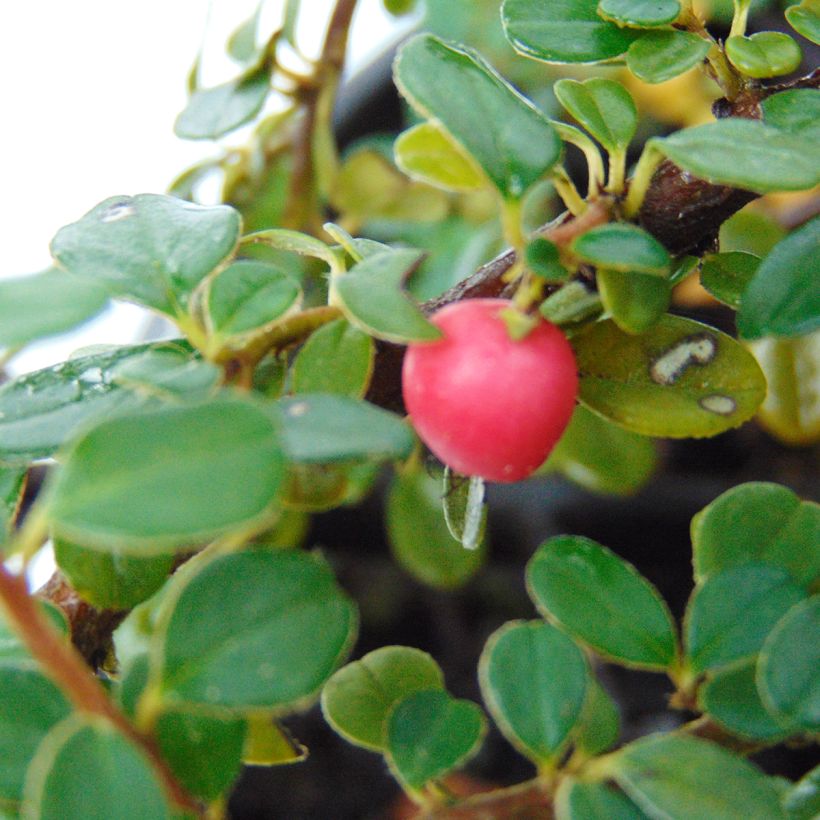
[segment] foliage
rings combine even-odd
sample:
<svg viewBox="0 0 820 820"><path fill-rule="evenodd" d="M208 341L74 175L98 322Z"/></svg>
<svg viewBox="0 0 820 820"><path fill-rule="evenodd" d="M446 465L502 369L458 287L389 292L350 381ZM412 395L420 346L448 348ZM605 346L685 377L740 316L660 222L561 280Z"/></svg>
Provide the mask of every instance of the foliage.
<svg viewBox="0 0 820 820"><path fill-rule="evenodd" d="M238 74L218 87L200 88L195 65L189 103L175 123L179 137L216 141L253 122L249 144L239 150L216 142L214 158L182 173L167 194L113 195L55 234L53 268L0 285L0 344L9 357L26 344L73 328L117 300L135 303L176 323L178 339L81 351L64 363L10 380L0 387L0 545L25 565L48 537L72 592L97 608L67 625L54 605L36 602L7 563L0 571L0 814L30 818L137 817L220 816L242 766L294 764L307 754L279 722L318 701L329 724L350 742L378 753L423 814L445 817L454 798L443 778L478 754L489 725L481 706L450 693L438 662L414 647L385 646L343 665L355 646L359 608L335 579L333 555L302 548L309 514L357 503L386 482L385 524L396 563L423 584L450 590L480 575L488 547L486 493L480 476L425 469L423 448L396 398L402 348L439 344L441 330L427 318L442 305L477 296L508 298L504 342L514 347L547 318L568 339L578 366L579 401L566 432L538 473L556 472L597 493L629 494L647 483L660 459L652 439L713 437L753 419L787 444L810 445L820 437L816 356L820 317L817 216L782 225L762 211L726 220L755 194L809 191L820 182L816 82L761 83L793 71L803 59L799 37L817 43L817 0L790 5L784 16L796 34L747 30L749 2L736 0L726 39L685 0L488 0L485 39L471 23L472 5L428 0L426 31L401 46L392 69L407 106L406 130L339 155L330 124L355 0L337 0L319 59L296 72L296 23L308 6L289 0L281 27L264 38L259 11L228 40ZM536 767L534 780L462 801L463 816L505 816L523 799L559 818L810 818L818 808L817 770L793 785L767 775L744 757L759 747L816 740L818 726L817 652L820 507L780 485L756 480L715 497L692 521L694 588L680 624L654 585L614 551L583 536L560 535L543 542L525 568L534 618L492 625L476 668L485 708L507 741ZM697 715L674 730L618 745L620 709L598 679L602 661L667 676L675 689L669 706ZM664 132L653 117L652 87L699 67L719 88L718 120ZM682 283L702 287L736 315L737 336L679 314ZM28 473L47 459L48 478L24 519L18 520ZM482 390L481 402L526 401L524 377ZM221 204L198 202L199 185L210 176L221 183ZM473 421L468 405L445 432L457 440ZM113 638L95 619L108 609L123 619ZM413 11L414 2L384 0L395 16ZM98 640L84 660L74 651L90 633Z"/></svg>

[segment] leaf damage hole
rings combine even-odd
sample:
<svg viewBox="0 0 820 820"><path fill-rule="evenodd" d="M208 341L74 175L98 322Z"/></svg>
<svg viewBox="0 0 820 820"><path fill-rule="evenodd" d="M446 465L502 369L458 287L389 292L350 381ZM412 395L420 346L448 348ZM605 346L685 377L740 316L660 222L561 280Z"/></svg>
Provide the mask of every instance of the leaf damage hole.
<svg viewBox="0 0 820 820"><path fill-rule="evenodd" d="M649 370L649 375L655 383L665 386L673 385L678 381L690 366L695 365L703 366L713 361L717 353L718 345L716 337L709 333L705 332L686 337L664 352L652 361Z"/></svg>
<svg viewBox="0 0 820 820"><path fill-rule="evenodd" d="M136 212L133 206L125 202L115 203L110 206L101 214L100 221L104 223L109 223L118 221L131 216Z"/></svg>
<svg viewBox="0 0 820 820"><path fill-rule="evenodd" d="M728 416L732 414L737 408L735 400L728 396L717 394L711 394L700 399L698 403L705 410L719 415Z"/></svg>

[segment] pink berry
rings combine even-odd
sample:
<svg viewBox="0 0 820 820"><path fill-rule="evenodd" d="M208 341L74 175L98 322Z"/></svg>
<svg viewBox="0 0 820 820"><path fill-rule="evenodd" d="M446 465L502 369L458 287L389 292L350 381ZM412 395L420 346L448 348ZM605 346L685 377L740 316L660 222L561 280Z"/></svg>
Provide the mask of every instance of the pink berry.
<svg viewBox="0 0 820 820"><path fill-rule="evenodd" d="M469 299L449 305L435 313L430 319L443 333L442 340L408 345L403 367L403 397L417 434L441 461L459 473L499 482L513 482L527 477L543 463L563 433L573 413L578 387L575 357L566 338L559 329L542 318L523 340L512 340L500 313L512 304L504 299Z"/></svg>

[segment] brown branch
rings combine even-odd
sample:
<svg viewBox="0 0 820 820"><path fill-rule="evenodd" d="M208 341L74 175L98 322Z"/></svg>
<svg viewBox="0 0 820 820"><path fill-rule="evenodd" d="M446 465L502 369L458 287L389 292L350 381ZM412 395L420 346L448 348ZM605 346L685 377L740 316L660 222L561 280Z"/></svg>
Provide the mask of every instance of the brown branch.
<svg viewBox="0 0 820 820"><path fill-rule="evenodd" d="M506 788L478 794L460 801L457 805L438 808L419 813L416 820L501 820L554 820L553 795L537 779Z"/></svg>
<svg viewBox="0 0 820 820"><path fill-rule="evenodd" d="M0 562L0 603L9 623L22 640L45 674L59 687L76 709L87 714L101 717L144 751L151 762L170 800L181 808L200 815L200 806L182 787L159 754L152 740L142 735L115 705L99 682L91 673L82 656L69 644L64 641L46 618L27 589L23 578L12 574Z"/></svg>

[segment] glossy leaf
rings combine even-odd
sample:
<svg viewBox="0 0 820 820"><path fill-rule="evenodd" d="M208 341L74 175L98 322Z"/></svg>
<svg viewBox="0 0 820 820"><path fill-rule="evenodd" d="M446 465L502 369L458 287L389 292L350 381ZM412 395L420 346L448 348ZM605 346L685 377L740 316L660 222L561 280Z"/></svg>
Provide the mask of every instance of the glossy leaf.
<svg viewBox="0 0 820 820"><path fill-rule="evenodd" d="M451 535L467 550L475 550L483 540L486 525L487 509L484 480L476 476L466 476L455 473L445 466L443 485L442 499L445 522Z"/></svg>
<svg viewBox="0 0 820 820"><path fill-rule="evenodd" d="M785 91L769 96L761 102L764 122L769 125L793 133L804 133L809 135L813 138L820 136L820 90L816 88L799 88Z"/></svg>
<svg viewBox="0 0 820 820"><path fill-rule="evenodd" d="M588 408L610 420L640 434L661 437L695 437L712 436L743 423L753 415L765 397L765 380L754 358L736 341L715 329L681 317L663 315L651 330L639 336L624 333L610 320L595 324L571 338L580 371L580 399Z"/></svg>
<svg viewBox="0 0 820 820"><path fill-rule="evenodd" d="M168 764L177 780L189 793L208 800L215 800L230 787L240 773L243 751L247 729L245 721L240 719L222 718L179 711L168 711L159 716L155 727L154 735L162 757Z"/></svg>
<svg viewBox="0 0 820 820"><path fill-rule="evenodd" d="M620 791L604 783L578 781L568 777L563 780L556 793L555 800L556 820L609 820L644 820L647 816Z"/></svg>
<svg viewBox="0 0 820 820"><path fill-rule="evenodd" d="M740 307L743 293L760 265L760 259L756 255L738 251L732 251L724 253L710 254L704 258L700 276L700 281L704 288L716 298L736 310Z"/></svg>
<svg viewBox="0 0 820 820"><path fill-rule="evenodd" d="M370 459L379 460L407 458L416 443L411 429L400 417L365 402L334 394L304 394L281 401L283 446L290 460L304 464L326 463L356 459Z"/></svg>
<svg viewBox="0 0 820 820"><path fill-rule="evenodd" d="M657 455L655 445L651 439L631 432L608 422L581 405L575 409L569 425L542 469L546 471L556 470L575 483L591 491L619 495L629 495L640 489L653 473L657 463Z"/></svg>
<svg viewBox="0 0 820 820"><path fill-rule="evenodd" d="M422 471L398 473L391 484L387 497L386 522L388 537L393 556L400 566L416 579L429 586L446 589L456 588L467 582L484 563L485 548L467 550L450 532L443 515L441 480Z"/></svg>
<svg viewBox="0 0 820 820"><path fill-rule="evenodd" d="M295 707L313 698L349 649L356 631L356 607L339 588L329 567L320 557L299 552L246 552L215 559L182 586L174 605L161 624L157 657L161 698L169 704L181 702L239 710L258 708L270 710Z"/></svg>
<svg viewBox="0 0 820 820"><path fill-rule="evenodd" d="M635 134L637 123L637 109L629 92L618 82L602 78L594 78L581 82L570 79L563 79L556 82L553 87L555 95L567 111L594 137L610 152L624 152Z"/></svg>
<svg viewBox="0 0 820 820"><path fill-rule="evenodd" d="M560 159L561 142L546 118L476 54L463 48L447 44L431 35L418 35L401 48L394 66L394 77L401 94L424 116L437 122L457 144L469 154L506 199L518 199Z"/></svg>
<svg viewBox="0 0 820 820"><path fill-rule="evenodd" d="M232 131L252 119L260 112L270 88L270 67L265 61L234 79L211 88L198 90L193 93L185 109L179 114L174 125L175 134L184 139L216 139Z"/></svg>
<svg viewBox="0 0 820 820"><path fill-rule="evenodd" d="M402 342L433 340L440 338L439 330L428 322L419 309L400 288L404 280L420 261L422 252L408 249L384 251L370 256L357 263L349 272L334 280L333 285L347 319L366 333L387 341Z"/></svg>
<svg viewBox="0 0 820 820"><path fill-rule="evenodd" d="M723 494L693 517L691 524L695 577L699 583L711 575L724 572L728 569L752 563L765 563L787 570L796 582L808 588L820 573L820 506L812 502L803 502L790 490L774 483L751 482L733 488Z"/></svg>
<svg viewBox="0 0 820 820"><path fill-rule="evenodd" d="M613 777L631 799L651 817L679 817L688 820L771 820L782 816L777 792L770 779L752 764L706 740L677 734L659 734L646 737L632 743L620 750L613 762Z"/></svg>
<svg viewBox="0 0 820 820"><path fill-rule="evenodd" d="M538 0L504 0L501 11L505 34L518 53L540 60L555 63L594 63L612 59L621 55L641 33L627 28L621 28L597 15L597 4L595 0L559 0L548 5Z"/></svg>
<svg viewBox="0 0 820 820"><path fill-rule="evenodd" d="M588 756L596 756L604 753L616 743L620 734L620 714L617 706L612 698L596 679L591 677L587 689L586 698L580 718L573 733L573 742L576 749Z"/></svg>
<svg viewBox="0 0 820 820"><path fill-rule="evenodd" d="M725 52L731 63L742 73L752 78L767 78L790 73L798 67L802 59L802 52L795 40L788 35L781 32L765 31L746 36L730 36L725 42Z"/></svg>
<svg viewBox="0 0 820 820"><path fill-rule="evenodd" d="M536 275L548 281L566 281L569 277L569 271L561 264L558 247L551 241L541 237L536 237L526 246L526 264L530 271Z"/></svg>
<svg viewBox="0 0 820 820"><path fill-rule="evenodd" d="M78 221L61 229L51 242L51 251L59 265L78 277L97 283L112 296L139 303L174 317L187 308L191 293L200 282L234 252L241 228L241 218L234 209L224 206L200 206L164 195L142 194L134 197L122 196L109 198L98 205Z"/></svg>
<svg viewBox="0 0 820 820"><path fill-rule="evenodd" d="M163 555L140 557L114 552L108 553L82 547L57 538L54 544L55 560L73 588L83 599L99 609L126 610L147 599L167 580L174 562L174 555Z"/></svg>
<svg viewBox="0 0 820 820"><path fill-rule="evenodd" d="M414 178L449 191L470 191L484 188L488 183L487 178L473 159L439 127L434 123L428 122L416 125L399 135L394 144L394 153L397 165L407 174Z"/></svg>
<svg viewBox="0 0 820 820"><path fill-rule="evenodd" d="M788 790L783 799L783 804L789 820L812 820L820 811L820 766L816 766Z"/></svg>
<svg viewBox="0 0 820 820"><path fill-rule="evenodd" d="M325 325L314 331L297 354L292 367L292 388L295 393L335 393L361 399L367 390L373 368L374 348L372 338L343 319L339 319Z"/></svg>
<svg viewBox="0 0 820 820"><path fill-rule="evenodd" d="M633 271L662 276L669 270L670 258L663 245L645 230L633 224L621 222L613 222L591 229L572 241L571 250L584 261L611 270L627 272Z"/></svg>
<svg viewBox="0 0 820 820"><path fill-rule="evenodd" d="M27 473L27 467L4 467L0 462L0 546L4 543L13 531L26 483Z"/></svg>
<svg viewBox="0 0 820 820"><path fill-rule="evenodd" d="M301 290L297 282L286 273L267 263L248 260L241 260L231 264L212 281L208 296L208 315L213 332L220 337L232 337L249 334L273 324L298 306L301 296Z"/></svg>
<svg viewBox="0 0 820 820"><path fill-rule="evenodd" d="M629 46L626 55L626 63L629 71L642 81L653 84L666 82L698 65L706 56L710 47L709 40L691 32L673 29L647 32Z"/></svg>
<svg viewBox="0 0 820 820"><path fill-rule="evenodd" d="M222 398L190 406L168 407L103 422L80 438L66 455L64 464L50 485L49 514L56 535L92 549L144 556L196 543L269 516L284 475L284 462L277 431L271 418L256 405L236 398Z"/></svg>
<svg viewBox="0 0 820 820"><path fill-rule="evenodd" d="M799 33L815 44L820 44L820 8L816 0L802 0L802 2L789 6L785 12L786 18L792 27Z"/></svg>
<svg viewBox="0 0 820 820"><path fill-rule="evenodd" d="M678 131L666 138L654 138L648 143L685 170L710 182L740 187L759 193L774 191L806 190L820 183L820 158L816 144L801 134L789 134L758 121L736 118L729 118Z"/></svg>
<svg viewBox="0 0 820 820"><path fill-rule="evenodd" d="M820 596L815 595L793 607L770 633L761 650L757 671L757 686L765 705L780 720L790 726L798 726L809 732L820 731L820 682L816 672L820 664L820 642L816 639L820 631Z"/></svg>
<svg viewBox="0 0 820 820"><path fill-rule="evenodd" d="M745 291L737 319L738 331L744 338L755 339L765 335L795 336L807 333L820 327L820 216L815 218L782 240L762 262Z"/></svg>
<svg viewBox="0 0 820 820"><path fill-rule="evenodd" d="M755 681L756 663L757 657L720 669L707 680L699 691L699 706L716 721L730 732L744 738L767 741L780 740L791 734L788 727L777 721L762 703Z"/></svg>
<svg viewBox="0 0 820 820"><path fill-rule="evenodd" d="M95 316L105 307L108 300L105 290L93 283L78 278L56 268L52 268L41 273L25 277L4 279L0 281L0 348L14 348L41 338L65 332Z"/></svg>
<svg viewBox="0 0 820 820"><path fill-rule="evenodd" d="M629 564L609 550L589 539L578 536L558 536L544 543L527 565L527 589L540 611L557 622L572 635L606 657L624 665L663 671L676 660L677 641L674 623L668 608L656 589Z"/></svg>
<svg viewBox="0 0 820 820"><path fill-rule="evenodd" d="M801 446L813 444L820 439L820 380L815 376L820 358L820 330L792 339L768 337L749 342L747 346L758 362L766 378L768 386L766 398L759 410L757 420L774 437L787 444Z"/></svg>
<svg viewBox="0 0 820 820"><path fill-rule="evenodd" d="M388 716L393 706L412 693L425 690L440 690L444 688L443 673L433 658L422 650L401 646L388 646L376 650L338 670L327 682L322 691L321 703L323 715L336 732L355 745L376 751L385 751Z"/></svg>
<svg viewBox="0 0 820 820"><path fill-rule="evenodd" d="M0 642L0 806L10 803L17 804L21 799L26 770L39 744L54 725L66 717L71 712L71 706L58 688L41 674L30 659L14 659L3 650Z"/></svg>
<svg viewBox="0 0 820 820"><path fill-rule="evenodd" d="M734 661L752 656L757 653L772 628L791 607L806 597L806 591L795 582L785 570L766 564L751 563L728 569L710 576L697 588L688 604L685 621L685 639L688 658L692 669L698 673L722 667Z"/></svg>
<svg viewBox="0 0 820 820"><path fill-rule="evenodd" d="M134 820L170 820L172 813L156 773L141 750L102 721L87 722L81 715L74 715L55 726L40 745L32 761L26 781L22 816L28 820L65 820L69 818L112 817L122 816L123 806L128 806L128 816Z"/></svg>
<svg viewBox="0 0 820 820"><path fill-rule="evenodd" d="M155 388L194 388L197 396L213 372L210 366L196 360L188 347L177 343L155 343L147 345L119 347L76 357L58 365L23 375L0 387L0 462L25 465L32 460L49 457L82 429L104 419L161 403L162 393ZM148 368L153 376L149 382L134 377L132 367L143 375Z"/></svg>
<svg viewBox="0 0 820 820"><path fill-rule="evenodd" d="M479 679L484 700L493 718L512 745L537 764L544 764L555 760L559 755L581 715L589 684L589 671L583 653L575 643L561 631L542 621L514 621L506 624L491 635L486 644L479 663Z"/></svg>
<svg viewBox="0 0 820 820"><path fill-rule="evenodd" d="M603 18L611 20L617 24L640 28L647 28L672 23L678 16L681 10L679 0L599 0L598 7L598 12Z"/></svg>
<svg viewBox="0 0 820 820"><path fill-rule="evenodd" d="M597 271L596 279L602 303L616 325L626 333L635 334L645 333L653 327L668 309L671 302L671 286L668 280L658 276L636 272L625 272L603 269Z"/></svg>
<svg viewBox="0 0 820 820"><path fill-rule="evenodd" d="M479 707L470 701L454 699L440 689L415 692L405 697L394 706L388 716L386 743L389 764L400 780L413 789L419 789L431 780L440 777L465 762L478 750L486 729L486 721Z"/></svg>

